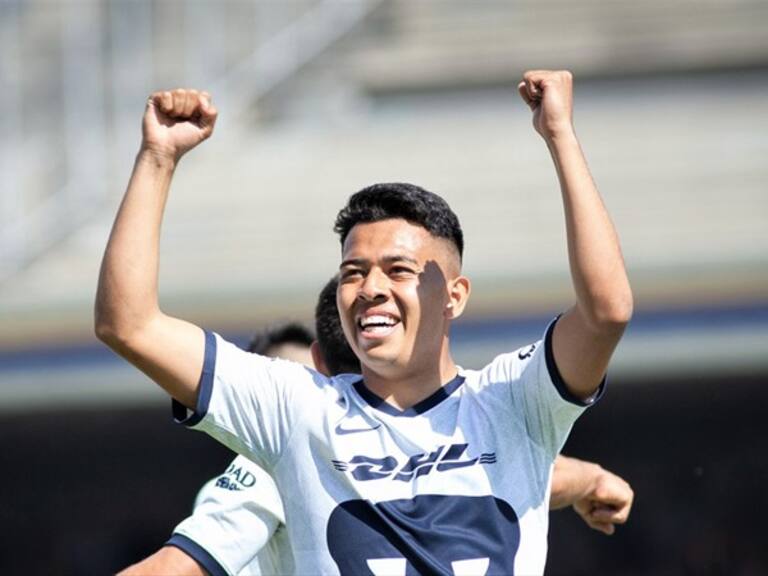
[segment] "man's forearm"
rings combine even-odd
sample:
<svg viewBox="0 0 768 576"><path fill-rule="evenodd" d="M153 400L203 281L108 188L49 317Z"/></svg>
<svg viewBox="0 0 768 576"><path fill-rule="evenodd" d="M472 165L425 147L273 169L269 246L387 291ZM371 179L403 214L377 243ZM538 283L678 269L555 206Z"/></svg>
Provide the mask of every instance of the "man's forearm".
<svg viewBox="0 0 768 576"><path fill-rule="evenodd" d="M571 506L579 500L586 497L594 490L597 478L602 470L599 465L559 455L555 460L552 481L550 501L550 509L555 510Z"/></svg>
<svg viewBox="0 0 768 576"><path fill-rule="evenodd" d="M96 299L96 330L100 338L119 351L134 332L150 321L153 315L159 313L157 296L160 232L162 216L175 166L174 160L142 150L137 156L131 178L113 227L102 263Z"/></svg>
<svg viewBox="0 0 768 576"><path fill-rule="evenodd" d="M579 311L591 327L596 330L623 327L631 314L632 298L620 248L617 234L591 175L575 133L570 129L547 139L547 144L556 168L562 194L565 215L570 268Z"/></svg>

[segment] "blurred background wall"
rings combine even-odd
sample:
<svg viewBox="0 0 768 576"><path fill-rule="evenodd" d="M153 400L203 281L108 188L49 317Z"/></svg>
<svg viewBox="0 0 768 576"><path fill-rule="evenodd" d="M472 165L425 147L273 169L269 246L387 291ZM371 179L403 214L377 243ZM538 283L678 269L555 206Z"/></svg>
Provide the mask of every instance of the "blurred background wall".
<svg viewBox="0 0 768 576"><path fill-rule="evenodd" d="M768 572L768 556L762 543L768 466L765 462L768 348L768 2L747 0L571 2L554 0L489 2L425 1L83 1L5 0L0 3L0 412L0 571L29 574L93 574L113 571L156 549L188 511L198 486L225 466L231 455L209 438L173 426L166 398L144 377L98 344L92 334L92 305L101 254L140 140L140 121L146 96L153 90L185 86L210 90L221 114L214 137L185 158L177 172L162 234L161 299L164 308L243 343L260 325L287 317L310 321L316 294L338 265L339 245L330 227L348 195L373 181L412 181L444 195L461 218L467 239L466 271L475 282L471 306L456 328L457 360L470 367L539 337L548 321L572 300L558 187L551 162L514 87L527 68L569 68L576 78L576 129L619 232L636 298L636 315L612 366L608 397L577 424L564 453L595 460L628 479L638 494L631 521L611 538L589 531L570 510L553 514L548 574L762 574Z"/></svg>

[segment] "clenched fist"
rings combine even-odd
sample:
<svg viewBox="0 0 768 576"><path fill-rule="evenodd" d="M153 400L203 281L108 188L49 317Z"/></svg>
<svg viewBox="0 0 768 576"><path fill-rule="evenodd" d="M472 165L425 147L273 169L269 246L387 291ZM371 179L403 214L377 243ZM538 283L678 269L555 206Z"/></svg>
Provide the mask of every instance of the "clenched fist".
<svg viewBox="0 0 768 576"><path fill-rule="evenodd" d="M568 71L533 70L525 72L523 79L518 86L520 95L533 111L533 125L537 132L546 140L569 133L573 131L572 116L572 74Z"/></svg>
<svg viewBox="0 0 768 576"><path fill-rule="evenodd" d="M573 504L573 508L584 521L592 528L608 535L615 533L615 525L624 524L627 520L633 503L634 493L629 484L622 478L606 470L600 468L592 490Z"/></svg>
<svg viewBox="0 0 768 576"><path fill-rule="evenodd" d="M149 98L146 106L142 128L143 133L142 150L173 161L178 161L182 155L212 135L218 111L211 103L211 98L208 93L195 90L176 89L172 91L155 92Z"/></svg>

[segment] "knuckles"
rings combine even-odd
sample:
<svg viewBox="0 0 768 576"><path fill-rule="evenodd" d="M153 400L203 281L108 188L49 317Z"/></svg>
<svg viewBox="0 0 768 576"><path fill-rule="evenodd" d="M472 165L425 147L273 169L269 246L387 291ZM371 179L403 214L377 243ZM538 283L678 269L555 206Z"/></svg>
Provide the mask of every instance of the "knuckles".
<svg viewBox="0 0 768 576"><path fill-rule="evenodd" d="M551 85L554 83L571 84L573 80L573 73L569 70L529 70L524 73L523 76L524 81L529 84L539 84L543 86Z"/></svg>
<svg viewBox="0 0 768 576"><path fill-rule="evenodd" d="M190 116L204 109L210 105L211 96L208 92L191 89L178 88L171 90L153 92L148 99L153 103L163 112L175 117L183 117Z"/></svg>

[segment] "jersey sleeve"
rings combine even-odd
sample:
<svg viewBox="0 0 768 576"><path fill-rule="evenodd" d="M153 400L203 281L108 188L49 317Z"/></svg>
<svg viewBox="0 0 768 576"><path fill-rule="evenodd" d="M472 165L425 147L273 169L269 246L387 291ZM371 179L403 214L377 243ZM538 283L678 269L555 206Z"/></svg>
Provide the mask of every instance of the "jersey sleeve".
<svg viewBox="0 0 768 576"><path fill-rule="evenodd" d="M592 398L582 400L570 393L556 365L552 348L552 335L557 318L548 327L542 340L511 353L499 356L491 364L492 379L509 382L507 401L515 412L522 415L527 433L531 440L544 449L550 458L554 458L561 450L576 419L602 396L605 386L605 378Z"/></svg>
<svg viewBox="0 0 768 576"><path fill-rule="evenodd" d="M313 392L327 378L298 363L263 356L247 352L211 332L205 332L205 356L196 407L191 413L180 403L173 401L173 413L177 422L205 432L235 451L246 456L269 470L281 455L290 437L302 406L301 402L311 397Z"/></svg>
<svg viewBox="0 0 768 576"><path fill-rule="evenodd" d="M222 475L209 481L198 494L193 514L178 525L167 544L179 548L195 560L213 576L238 574L242 573L258 575L270 571L270 566L261 566L258 555L284 519L282 504L273 481L264 471L244 457L238 456L228 467Z"/></svg>

